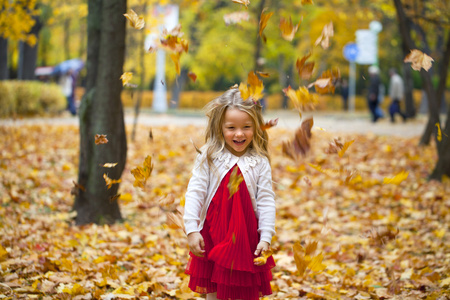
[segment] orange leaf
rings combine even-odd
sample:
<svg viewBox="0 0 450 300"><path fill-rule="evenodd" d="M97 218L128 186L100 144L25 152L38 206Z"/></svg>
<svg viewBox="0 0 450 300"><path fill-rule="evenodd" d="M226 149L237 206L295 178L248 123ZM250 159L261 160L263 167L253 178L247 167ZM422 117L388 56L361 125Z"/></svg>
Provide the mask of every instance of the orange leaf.
<svg viewBox="0 0 450 300"><path fill-rule="evenodd" d="M433 60L434 59L419 50L415 49L414 49L405 57L404 61L405 63L410 62L412 63L411 66L414 70L418 71L422 68L427 71L431 68Z"/></svg>
<svg viewBox="0 0 450 300"><path fill-rule="evenodd" d="M131 170L131 172L135 179L135 181L133 184L134 187L141 187L143 190L144 188L147 180L150 176L152 172L153 168L153 166L151 156L148 155L145 159L142 167L140 166L137 167Z"/></svg>
<svg viewBox="0 0 450 300"><path fill-rule="evenodd" d="M315 105L319 102L318 101L317 95L313 94L310 94L307 88L305 87L301 87L297 90L292 89L289 85L288 88L282 90L288 98L292 101L295 107L299 112L301 117L301 112L308 109L314 109Z"/></svg>
<svg viewBox="0 0 450 300"><path fill-rule="evenodd" d="M273 255L273 251L270 249L269 249L261 252L262 256L260 256L254 259L255 260L253 261L258 263L258 265L262 265L266 264L268 258Z"/></svg>
<svg viewBox="0 0 450 300"><path fill-rule="evenodd" d="M248 72L247 84L243 83L242 82L239 86L239 91L240 89L242 99L246 100L250 98L254 101L257 101L263 97L263 93L264 87L263 83L253 71Z"/></svg>
<svg viewBox="0 0 450 300"><path fill-rule="evenodd" d="M296 63L296 67L298 71L298 73L301 79L307 79L311 78L313 71L315 63L313 62L306 63L306 61L311 55L311 53L307 55L301 58L303 59L297 59Z"/></svg>
<svg viewBox="0 0 450 300"><path fill-rule="evenodd" d="M263 33L263 31L267 25L267 23L270 18L273 14L273 12L267 13L265 13L266 8L264 8L262 12L260 17L259 28L259 34L265 43L267 40L266 36Z"/></svg>
<svg viewBox="0 0 450 300"><path fill-rule="evenodd" d="M124 14L124 15L129 21L131 26L134 28L139 30L143 28L145 24L143 17L139 17L131 8L130 11L128 14Z"/></svg>
<svg viewBox="0 0 450 300"><path fill-rule="evenodd" d="M109 142L108 141L106 137L106 135L102 135L96 134L95 137L95 144L97 145L101 144L105 144Z"/></svg>
<svg viewBox="0 0 450 300"><path fill-rule="evenodd" d="M109 178L106 174L103 174L103 177L107 186L108 186L108 190L109 189L111 188L113 184L117 184L121 182L121 179L120 178L116 180L117 179L113 179Z"/></svg>
<svg viewBox="0 0 450 300"><path fill-rule="evenodd" d="M194 73L190 71L188 73L188 77L194 82L196 81L197 77L198 76Z"/></svg>
<svg viewBox="0 0 450 300"><path fill-rule="evenodd" d="M272 119L266 122L261 127L262 130L266 130L277 125L278 123L278 118L276 119Z"/></svg>
<svg viewBox="0 0 450 300"><path fill-rule="evenodd" d="M282 37L286 40L288 41L292 41L297 31L300 24L301 24L302 20L295 26L294 26L290 16L289 20L282 18L280 20L279 29L280 27Z"/></svg>

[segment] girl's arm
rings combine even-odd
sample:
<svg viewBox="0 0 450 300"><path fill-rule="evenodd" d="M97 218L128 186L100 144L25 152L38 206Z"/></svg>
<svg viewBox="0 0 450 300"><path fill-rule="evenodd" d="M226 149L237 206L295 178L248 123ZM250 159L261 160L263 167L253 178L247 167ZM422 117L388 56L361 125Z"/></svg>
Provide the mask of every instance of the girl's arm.
<svg viewBox="0 0 450 300"><path fill-rule="evenodd" d="M258 216L258 231L260 234L260 240L271 244L272 237L275 233L275 217L276 213L275 200L275 195L272 188L272 179L270 163L266 157L262 162L257 183L256 201Z"/></svg>
<svg viewBox="0 0 450 300"><path fill-rule="evenodd" d="M208 183L209 179L207 164L206 160L203 159L204 155L197 155L191 178L188 185L187 191L185 197L185 210L183 218L187 236L192 232L199 232L198 226L200 222L200 213L207 196Z"/></svg>

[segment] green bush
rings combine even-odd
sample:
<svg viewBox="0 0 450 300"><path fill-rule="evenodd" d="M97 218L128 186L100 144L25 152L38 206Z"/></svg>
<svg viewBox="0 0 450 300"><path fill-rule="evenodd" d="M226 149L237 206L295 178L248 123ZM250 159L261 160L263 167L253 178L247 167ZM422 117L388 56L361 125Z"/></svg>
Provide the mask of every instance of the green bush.
<svg viewBox="0 0 450 300"><path fill-rule="evenodd" d="M29 116L47 114L54 114L63 111L66 107L66 97L62 94L61 89L57 84L49 83L44 83L36 81L18 81L12 80L10 81L0 81L0 117L9 117L17 115L25 116Z"/></svg>

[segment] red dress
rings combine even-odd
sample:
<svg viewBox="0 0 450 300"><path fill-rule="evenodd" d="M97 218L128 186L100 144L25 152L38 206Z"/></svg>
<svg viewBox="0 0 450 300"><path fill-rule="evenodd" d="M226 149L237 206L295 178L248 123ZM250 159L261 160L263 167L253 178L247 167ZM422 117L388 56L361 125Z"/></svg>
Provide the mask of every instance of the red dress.
<svg viewBox="0 0 450 300"><path fill-rule="evenodd" d="M230 199L228 185L233 166L224 178L218 188L216 193L211 202L201 234L205 243L205 257L198 257L190 252L190 258L185 272L190 275L189 287L195 292L202 293L212 293L217 292L217 299L255 299L272 293L270 283L272 276L271 270L275 265L273 258L269 257L266 264L262 266L253 265L254 253L259 242L258 221L255 215L248 190L244 180L237 191ZM237 174L241 174L239 168Z"/></svg>

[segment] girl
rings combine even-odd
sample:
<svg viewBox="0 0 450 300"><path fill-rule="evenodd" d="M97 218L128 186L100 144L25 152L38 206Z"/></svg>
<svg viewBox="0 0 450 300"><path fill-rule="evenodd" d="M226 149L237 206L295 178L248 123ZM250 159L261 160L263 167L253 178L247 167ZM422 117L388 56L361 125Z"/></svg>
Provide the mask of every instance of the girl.
<svg viewBox="0 0 450 300"><path fill-rule="evenodd" d="M186 195L184 221L190 249L190 258L185 272L191 276L189 286L195 292L207 294L206 299L257 299L261 296L271 294L270 281L272 277L271 269L275 266L273 258L268 257L266 264L254 263L254 259L268 249L275 231L275 204L268 150L268 134L261 128L263 121L261 105L250 100L243 101L238 88L232 88L207 105L208 125L206 131L205 144L197 157Z"/></svg>

